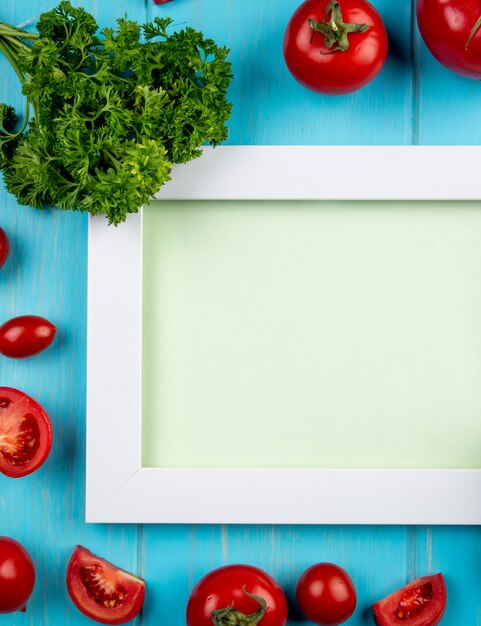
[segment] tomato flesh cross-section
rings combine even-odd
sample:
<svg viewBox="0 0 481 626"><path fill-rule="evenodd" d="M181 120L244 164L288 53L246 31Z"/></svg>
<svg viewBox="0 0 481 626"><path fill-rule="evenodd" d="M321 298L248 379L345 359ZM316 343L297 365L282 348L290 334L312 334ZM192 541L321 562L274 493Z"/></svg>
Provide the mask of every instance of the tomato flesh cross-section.
<svg viewBox="0 0 481 626"><path fill-rule="evenodd" d="M375 621L378 626L436 626L440 623L446 608L447 597L445 584L443 576L439 574L418 579L373 605L373 610Z"/></svg>
<svg viewBox="0 0 481 626"><path fill-rule="evenodd" d="M23 477L37 470L46 460L51 450L53 436L51 422L46 412L37 402L22 392L12 388L0 387L0 472L10 477L15 478Z"/></svg>
<svg viewBox="0 0 481 626"><path fill-rule="evenodd" d="M88 594L99 606L106 607L112 609L119 607L127 596L127 592L121 583L117 583L109 580L104 577L102 569L98 564L84 566L80 571L80 579Z"/></svg>
<svg viewBox="0 0 481 626"><path fill-rule="evenodd" d="M123 624L133 619L140 611L143 605L145 596L145 582L141 579L118 568L102 558L98 557L82 546L77 546L70 560L67 572L67 586L70 597L78 609L86 616L100 623L107 624Z"/></svg>

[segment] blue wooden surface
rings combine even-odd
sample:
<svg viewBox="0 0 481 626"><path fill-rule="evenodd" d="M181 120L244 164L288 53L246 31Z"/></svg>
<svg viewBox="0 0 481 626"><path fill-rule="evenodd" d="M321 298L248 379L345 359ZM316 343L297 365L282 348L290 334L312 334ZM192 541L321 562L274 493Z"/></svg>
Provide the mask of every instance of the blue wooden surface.
<svg viewBox="0 0 481 626"><path fill-rule="evenodd" d="M16 362L0 360L0 384L15 386L36 397L50 413L55 430L55 443L49 462L35 475L16 482L0 476L0 534L16 537L28 547L37 565L38 582L26 615L0 616L0 625L79 626L89 623L69 602L63 581L68 558L77 542L148 579L148 593L145 610L134 624L181 626L184 622L184 607L192 584L210 568L239 561L260 565L277 577L292 598L296 580L305 567L318 560L333 560L349 569L359 591L359 608L350 622L353 626L373 624L368 608L372 602L416 576L442 570L446 575L450 600L445 626L472 626L481 625L481 532L480 528L345 527L87 526L84 522L86 280L86 217L52 211L40 212L18 206L3 190L0 201L0 222L12 240L12 256L0 274L0 320L22 313L44 314L59 326L59 338L53 349L34 359ZM300 88L285 71L280 50L283 28L299 0L178 0L157 8L147 0L87 0L83 3L105 26L124 13L141 21L152 15L172 15L178 24L189 23L231 47L236 77L231 93L235 107L231 125L230 144L411 144L478 144L481 137L481 85L450 74L435 63L419 40L409 0L378 0L374 2L387 23L392 48L386 69L371 86L352 96L336 99L319 97ZM1 1L0 18L17 24L55 5L51 0ZM15 76L2 63L0 99L20 102ZM387 507L396 493L381 493L378 507ZM290 624L300 623L294 606Z"/></svg>

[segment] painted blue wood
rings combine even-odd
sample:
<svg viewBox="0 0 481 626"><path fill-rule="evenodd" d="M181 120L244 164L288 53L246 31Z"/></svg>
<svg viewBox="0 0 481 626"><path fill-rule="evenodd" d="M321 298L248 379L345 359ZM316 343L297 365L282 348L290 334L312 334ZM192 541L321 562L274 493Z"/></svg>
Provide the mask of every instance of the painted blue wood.
<svg viewBox="0 0 481 626"><path fill-rule="evenodd" d="M415 143L434 145L454 144L461 145L478 145L481 141L480 112L481 86L479 82L459 76L449 71L439 64L430 53L416 30L414 36L415 47L417 51L415 70L417 77L419 97L415 104L415 119L414 134L416 139Z"/></svg>
<svg viewBox="0 0 481 626"><path fill-rule="evenodd" d="M300 623L293 596L296 581L303 569L315 561L330 560L345 566L352 574L359 593L359 607L350 623L354 626L373 624L369 604L415 577L440 570L446 572L450 604L444 625L481 625L481 538L479 528L452 528L289 526L105 526L84 524L86 271L86 217L52 211L39 212L19 206L2 190L0 200L0 222L12 240L12 256L0 274L0 320L22 313L44 314L59 326L59 337L54 347L43 355L21 362L0 359L0 385L13 385L35 396L51 414L55 430L54 450L48 462L37 474L16 482L0 476L0 533L18 538L29 548L37 565L38 583L26 615L0 616L0 625L79 626L89 623L70 603L64 586L64 571L76 542L147 578L149 591L144 613L134 624L183 626L185 604L192 585L209 569L232 562L247 562L266 568L284 585L292 605L290 624ZM385 71L367 89L346 98L323 98L300 88L285 70L281 54L282 31L299 0L178 0L157 8L148 0L85 0L84 6L95 13L104 26L123 13L142 21L155 15L173 15L177 25L188 23L231 47L236 77L231 93L235 108L230 127L230 144L343 144L476 143L481 121L477 84L451 75L433 61L421 43L413 21L410 2L379 0L375 3L388 25L392 51ZM53 0L2 0L0 19L19 23L53 6ZM13 73L0 64L0 99L21 102ZM380 494L379 507L388 506L395 493Z"/></svg>
<svg viewBox="0 0 481 626"><path fill-rule="evenodd" d="M479 589L481 589L481 570L479 566L481 559L481 527L461 528L437 527L439 528L422 528L416 529L415 543L416 547L416 575L422 575L442 571L445 575L449 598L445 621L446 624L481 624L481 606Z"/></svg>
<svg viewBox="0 0 481 626"><path fill-rule="evenodd" d="M188 22L231 49L236 79L231 91L234 110L231 126L230 142L234 144L410 144L411 140L413 74L410 61L411 53L411 11L409 3L390 0L377 0L376 6L384 18L391 37L391 52L386 69L373 83L363 90L343 98L322 97L301 87L290 75L283 62L282 51L283 33L291 15L300 4L299 0L241 0L178 0L160 7L150 6L149 15L160 14L171 15L177 24Z"/></svg>

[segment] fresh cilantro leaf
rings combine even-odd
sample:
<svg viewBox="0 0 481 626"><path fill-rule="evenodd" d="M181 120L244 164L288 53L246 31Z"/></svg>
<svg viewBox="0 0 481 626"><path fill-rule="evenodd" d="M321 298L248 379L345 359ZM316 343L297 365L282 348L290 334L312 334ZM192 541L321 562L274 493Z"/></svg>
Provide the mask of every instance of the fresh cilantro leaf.
<svg viewBox="0 0 481 626"><path fill-rule="evenodd" d="M27 104L27 113L20 128L14 108L0 104L0 165L7 189L23 204L39 208L50 206L65 210L83 211L106 216L110 223L117 225L145 204L170 178L172 163L183 163L200 156L203 143L218 145L227 138L227 122L232 108L226 96L233 74L227 50L191 27L171 33L172 20L158 18L143 26L126 18L118 18L116 28L105 28L100 34L94 16L64 0L54 9L41 15L35 34L0 22L0 50L9 60L20 79Z"/></svg>

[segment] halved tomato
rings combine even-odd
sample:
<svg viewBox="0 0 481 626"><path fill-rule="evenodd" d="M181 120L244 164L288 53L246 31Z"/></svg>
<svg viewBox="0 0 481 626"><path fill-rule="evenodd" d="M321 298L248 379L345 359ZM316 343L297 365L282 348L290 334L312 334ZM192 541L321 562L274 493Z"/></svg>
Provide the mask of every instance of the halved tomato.
<svg viewBox="0 0 481 626"><path fill-rule="evenodd" d="M418 579L373 605L374 618L378 626L437 626L440 622L446 609L447 597L444 579L442 573Z"/></svg>
<svg viewBox="0 0 481 626"><path fill-rule="evenodd" d="M67 587L69 595L76 606L83 614L92 619L103 624L122 624L131 620L139 613L143 606L145 595L145 582L141 579L118 568L104 559L98 557L82 546L77 546L69 562L67 573Z"/></svg>
<svg viewBox="0 0 481 626"><path fill-rule="evenodd" d="M19 390L6 387L0 387L0 472L10 477L15 478L23 477L37 470L46 460L51 450L53 437L52 427L49 417L43 408L33 399Z"/></svg>

